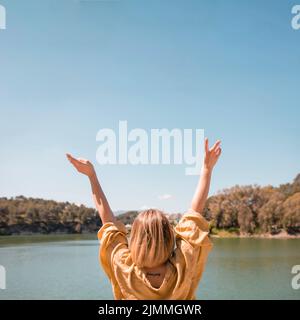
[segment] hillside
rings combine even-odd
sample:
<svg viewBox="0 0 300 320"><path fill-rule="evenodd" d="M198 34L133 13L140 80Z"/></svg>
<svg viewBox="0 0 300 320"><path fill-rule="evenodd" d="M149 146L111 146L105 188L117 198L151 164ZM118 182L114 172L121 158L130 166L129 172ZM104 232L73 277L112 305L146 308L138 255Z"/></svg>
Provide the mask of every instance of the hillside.
<svg viewBox="0 0 300 320"><path fill-rule="evenodd" d="M236 186L222 191L208 199L203 214L211 223L211 230L213 234L224 235L224 232L237 235L250 235L265 234L274 235L284 232L290 235L300 235L300 173L292 183L283 184L278 187L268 186L264 187L256 186ZM43 233L95 233L101 227L101 222L95 209L80 206L67 202L62 202L19 196L12 198L0 198L0 235ZM116 216L125 224L131 224L139 211L129 211ZM179 220L180 214L168 216L174 225Z"/></svg>
<svg viewBox="0 0 300 320"><path fill-rule="evenodd" d="M36 233L48 234L49 233L84 233L95 232L99 229L101 222L95 209L89 208L82 205L80 206L67 202L58 202L51 200L47 200L35 198L27 198L23 196L19 196L17 197L8 199L6 198L0 198L0 235L2 235Z"/></svg>
<svg viewBox="0 0 300 320"><path fill-rule="evenodd" d="M284 232L290 235L300 235L300 175L299 173L292 183L283 184L277 188L270 186L263 187L255 186L236 186L232 188L224 190L218 194L211 197L208 200L203 214L207 219L211 221L212 231L226 230L238 234L266 234L275 235Z"/></svg>

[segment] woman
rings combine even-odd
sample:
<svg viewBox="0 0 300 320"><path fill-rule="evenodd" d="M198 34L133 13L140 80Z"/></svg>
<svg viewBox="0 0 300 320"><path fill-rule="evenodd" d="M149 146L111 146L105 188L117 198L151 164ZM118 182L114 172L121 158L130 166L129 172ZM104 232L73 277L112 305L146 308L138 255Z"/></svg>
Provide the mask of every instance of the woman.
<svg viewBox="0 0 300 320"><path fill-rule="evenodd" d="M195 292L202 275L208 254L213 246L208 236L209 228L208 223L201 214L207 198L213 169L221 153L220 141L216 142L209 150L208 139L205 139L205 156L198 185L191 203L191 207L182 217L174 230L163 212L153 209L139 213L132 226L130 238L128 244L125 225L115 218L98 180L93 165L86 159L76 159L67 154L69 160L79 172L89 177L95 204L103 224L98 233L98 238L101 243L99 253L99 260L112 285L115 299L133 299L146 300L157 299L188 300L195 299Z"/></svg>

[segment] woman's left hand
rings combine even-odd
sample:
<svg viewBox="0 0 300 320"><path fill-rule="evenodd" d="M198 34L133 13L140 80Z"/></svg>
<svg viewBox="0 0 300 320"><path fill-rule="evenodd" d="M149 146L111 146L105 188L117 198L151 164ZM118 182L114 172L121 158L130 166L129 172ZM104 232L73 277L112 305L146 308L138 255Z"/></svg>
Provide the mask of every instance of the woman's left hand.
<svg viewBox="0 0 300 320"><path fill-rule="evenodd" d="M221 153L221 146L220 148L221 141L219 140L214 144L212 148L209 148L209 143L207 137L205 140L205 151L204 164L204 169L206 169L210 171L212 170L218 160Z"/></svg>

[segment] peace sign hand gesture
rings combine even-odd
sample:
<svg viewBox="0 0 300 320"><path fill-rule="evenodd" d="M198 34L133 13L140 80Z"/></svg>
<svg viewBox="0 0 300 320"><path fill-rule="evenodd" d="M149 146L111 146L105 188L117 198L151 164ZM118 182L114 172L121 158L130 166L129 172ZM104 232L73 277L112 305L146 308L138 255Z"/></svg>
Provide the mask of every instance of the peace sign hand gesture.
<svg viewBox="0 0 300 320"><path fill-rule="evenodd" d="M215 165L218 160L220 155L221 155L221 148L220 146L221 142L219 139L209 150L209 143L207 138L205 138L205 151L204 164L204 168L209 170L211 171Z"/></svg>

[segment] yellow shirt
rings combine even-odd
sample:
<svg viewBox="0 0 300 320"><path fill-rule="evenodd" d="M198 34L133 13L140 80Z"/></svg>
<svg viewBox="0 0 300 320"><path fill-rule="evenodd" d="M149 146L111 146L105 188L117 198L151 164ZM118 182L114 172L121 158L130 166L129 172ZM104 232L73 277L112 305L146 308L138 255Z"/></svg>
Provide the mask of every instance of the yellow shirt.
<svg viewBox="0 0 300 320"><path fill-rule="evenodd" d="M98 238L101 243L99 251L99 260L112 285L115 300L127 299L130 300L152 300L156 299L167 300L194 300L197 287L203 273L208 254L212 247L212 243L208 236L209 227L207 222L204 217L195 211L190 210L184 214L174 229L176 238L176 247L167 263L167 268L164 280L160 287L156 288L151 285L144 272L134 264L132 260L126 235L126 227L122 222L118 221L105 223L100 229L98 233Z"/></svg>

